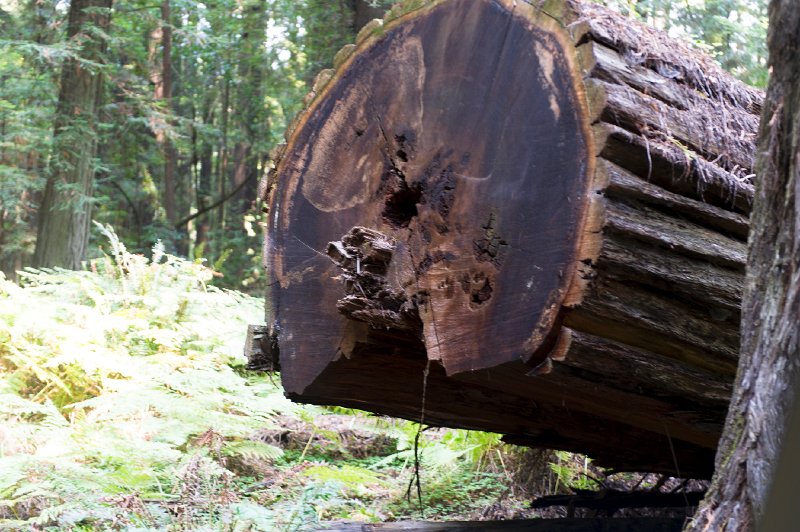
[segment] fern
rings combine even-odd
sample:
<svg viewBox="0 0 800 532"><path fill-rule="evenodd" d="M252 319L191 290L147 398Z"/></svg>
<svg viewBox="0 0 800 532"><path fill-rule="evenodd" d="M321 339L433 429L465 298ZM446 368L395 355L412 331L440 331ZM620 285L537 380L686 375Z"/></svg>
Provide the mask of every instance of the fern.
<svg viewBox="0 0 800 532"><path fill-rule="evenodd" d="M0 505L9 500L27 477L26 469L32 461L31 458L25 455L17 455L13 456L0 458Z"/></svg>
<svg viewBox="0 0 800 532"><path fill-rule="evenodd" d="M163 245L154 247L152 259L129 253L108 226L100 228L109 241L109 254L91 262L90 271L74 272L57 269L25 270L20 287L0 278L0 420L11 427L0 442L0 520L28 507L22 514L30 525L70 525L85 519L103 521L109 514L107 498L116 494L143 493L156 498L173 498L186 473L174 464L185 464L190 440L210 427L230 441L224 452L274 461L281 450L263 443L234 440L270 424L269 415L286 407L286 401L267 379L253 376L241 377L232 366L239 354L245 324L261 319L262 301L207 286L212 272L199 261L191 262L164 253ZM209 483L222 487L226 470L202 465Z"/></svg>
<svg viewBox="0 0 800 532"><path fill-rule="evenodd" d="M342 484L348 488L353 489L383 484L385 484L380 475L369 469L345 464L339 467L324 465L313 466L305 470L303 474L324 482L329 482L334 481Z"/></svg>
<svg viewBox="0 0 800 532"><path fill-rule="evenodd" d="M570 490L579 489L585 490L596 489L597 485L588 478L588 467L590 460L584 455L575 454L564 451L556 451L555 454L557 461L549 464L551 469L556 475L556 492L560 486Z"/></svg>
<svg viewBox="0 0 800 532"><path fill-rule="evenodd" d="M240 457L245 459L271 462L283 456L283 450L278 447L259 441L249 440L241 440L227 443L222 449L222 455L228 457Z"/></svg>

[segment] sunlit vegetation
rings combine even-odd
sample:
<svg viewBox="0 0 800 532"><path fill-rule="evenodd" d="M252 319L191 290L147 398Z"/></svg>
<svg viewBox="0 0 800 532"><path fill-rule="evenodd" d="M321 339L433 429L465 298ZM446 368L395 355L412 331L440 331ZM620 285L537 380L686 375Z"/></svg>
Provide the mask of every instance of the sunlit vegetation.
<svg viewBox="0 0 800 532"><path fill-rule="evenodd" d="M767 52L766 41L767 19L767 2L763 0L690 0L685 1L663 0L603 0L602 3L653 26L666 31L674 37L692 42L717 60L721 66L743 81L751 85L764 88L767 82Z"/></svg>
<svg viewBox="0 0 800 532"><path fill-rule="evenodd" d="M284 398L276 376L246 371L241 351L246 324L261 319L263 300L213 286L214 272L200 261L188 261L165 253L159 244L149 257L129 253L109 227L98 227L106 240L102 256L91 261L86 271L26 270L20 273L20 284L0 280L0 526L9 528L96 529L113 526L146 528L255 530L302 529L330 519L382 520L390 518L468 516L489 506L503 494L513 475L513 458L495 435L436 429L423 431L415 454L416 424L344 410L295 405ZM421 478L422 507L415 488L405 495L417 469Z"/></svg>

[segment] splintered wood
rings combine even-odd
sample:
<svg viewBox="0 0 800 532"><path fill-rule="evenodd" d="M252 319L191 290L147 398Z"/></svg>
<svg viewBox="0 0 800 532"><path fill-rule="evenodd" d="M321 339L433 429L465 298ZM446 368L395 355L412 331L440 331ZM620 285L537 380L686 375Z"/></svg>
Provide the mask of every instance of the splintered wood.
<svg viewBox="0 0 800 532"><path fill-rule="evenodd" d="M381 21L374 21L335 60L336 70L322 73L276 155L276 168L261 188L271 207L264 259L273 283L267 318L288 396L298 401L355 407L440 425L495 431L516 443L584 452L610 467L701 477L710 474L737 363L738 326L752 187L753 147L762 95L730 78L708 59L665 36L596 6L558 0L531 4L509 0L438 0L399 4Z"/></svg>
<svg viewBox="0 0 800 532"><path fill-rule="evenodd" d="M377 329L398 330L419 334L421 327L417 305L414 301L408 299L404 291L393 288L387 282L386 277L395 247L393 240L376 231L362 227L355 227L339 241L329 242L327 249L327 253L342 271L341 277L345 287L345 295L337 302L336 307L342 314L351 319L364 322Z"/></svg>

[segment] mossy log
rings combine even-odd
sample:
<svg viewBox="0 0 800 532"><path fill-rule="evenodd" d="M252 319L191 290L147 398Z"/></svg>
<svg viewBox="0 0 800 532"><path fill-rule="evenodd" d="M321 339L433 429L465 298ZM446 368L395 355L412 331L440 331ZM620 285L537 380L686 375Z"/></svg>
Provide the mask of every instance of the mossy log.
<svg viewBox="0 0 800 532"><path fill-rule="evenodd" d="M515 443L583 452L618 470L643 470L698 477L710 475L737 364L740 306L752 187L753 146L762 94L731 79L707 58L661 34L593 5L555 1L526 3L509 0L446 0L400 4L382 21L372 21L335 59L336 70L323 72L275 156L277 166L261 187L270 209L264 259L272 282L267 314L288 396L298 401L354 407L434 424L499 432Z"/></svg>

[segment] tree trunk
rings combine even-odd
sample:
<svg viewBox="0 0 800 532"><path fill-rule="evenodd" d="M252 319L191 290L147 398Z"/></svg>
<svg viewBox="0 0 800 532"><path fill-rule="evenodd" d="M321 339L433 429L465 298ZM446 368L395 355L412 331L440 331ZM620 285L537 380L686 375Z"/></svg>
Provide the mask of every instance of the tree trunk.
<svg viewBox="0 0 800 532"><path fill-rule="evenodd" d="M239 82L236 95L238 133L239 137L233 151L233 176L231 188L240 188L240 192L233 197L232 211L239 215L246 213L255 201L261 163L263 156L259 149L268 131L267 121L264 111L264 96L263 87L266 59L262 51L268 14L266 0L250 0L244 7L242 35L239 45Z"/></svg>
<svg viewBox="0 0 800 532"><path fill-rule="evenodd" d="M200 141L199 154L199 161L198 184L196 188L196 202L198 211L205 210L212 200L212 184L214 168L213 146L210 141L204 138ZM197 223L197 236L195 245L199 246L207 244L209 240L209 233L211 225L209 216L202 216ZM210 124L214 122L214 113L212 109L213 102L210 98L206 98L203 105L203 123ZM204 249L206 253L210 250Z"/></svg>
<svg viewBox="0 0 800 532"><path fill-rule="evenodd" d="M710 492L689 528L693 530L751 530L763 515L798 382L800 343L800 212L797 203L800 184L797 154L800 134L796 128L800 117L800 70L797 59L800 49L797 38L800 33L800 11L794 1L772 0L769 12L770 22L769 41L771 76L762 114L757 163L758 180L752 217L745 289L742 309L741 354L734 393L716 460L716 470Z"/></svg>
<svg viewBox="0 0 800 532"><path fill-rule="evenodd" d="M229 117L231 80L226 76L222 81L223 85L222 92L221 130L220 145L218 149L217 164L217 193L219 198L225 197L227 189L227 178L230 154L229 141ZM226 228L226 207L225 202L221 202L217 208L217 225L216 229L221 232L224 232ZM219 250L221 254L222 249Z"/></svg>
<svg viewBox="0 0 800 532"><path fill-rule="evenodd" d="M354 15L353 20L353 26L354 34L357 34L370 20L381 18L386 11L386 7L384 7L383 2L376 2L376 6L368 0L352 0L352 7Z"/></svg>
<svg viewBox="0 0 800 532"><path fill-rule="evenodd" d="M102 95L102 73L73 59L68 59L63 66L54 135L54 153L51 163L51 169L40 208L37 240L34 263L38 267L59 267L78 269L84 257L88 243L91 214L91 204L96 143L95 126L97 111ZM80 43L78 52L82 58L99 63L103 63L106 44L102 34L108 31L110 24L112 0L73 0L70 5L67 37ZM92 26L101 31L92 32Z"/></svg>
<svg viewBox="0 0 800 532"><path fill-rule="evenodd" d="M290 397L306 402L347 405L436 424L494 431L517 443L584 452L613 468L709 477L737 364L739 315L752 187L749 182L761 94L733 80L706 58L663 35L590 4L550 1L539 8L512 0L427 2L408 13L398 7L360 32L357 46L344 48L334 61L337 70L320 73L306 109L291 126L275 173L265 257L274 288L267 315L279 349L283 384Z"/></svg>
<svg viewBox="0 0 800 532"><path fill-rule="evenodd" d="M156 29L151 33L150 60L152 67L150 78L154 88L154 101L163 103L162 115L152 120L151 126L154 132L157 143L162 147L164 160L163 171L163 204L167 220L172 227L177 219L177 212L175 194L176 185L175 178L177 163L177 152L168 132L171 126L173 82L172 61L172 34L170 0L162 0L160 8L160 20Z"/></svg>

